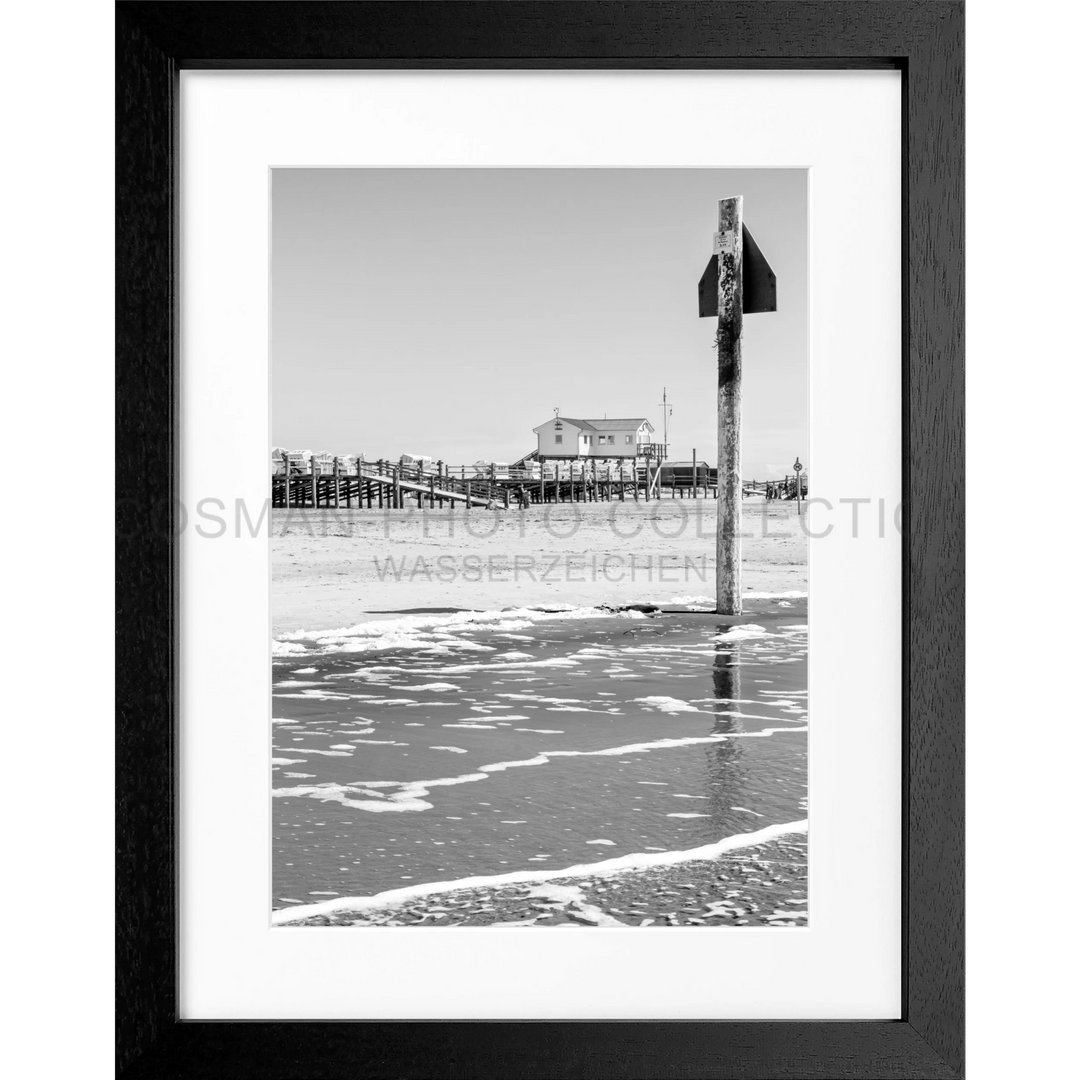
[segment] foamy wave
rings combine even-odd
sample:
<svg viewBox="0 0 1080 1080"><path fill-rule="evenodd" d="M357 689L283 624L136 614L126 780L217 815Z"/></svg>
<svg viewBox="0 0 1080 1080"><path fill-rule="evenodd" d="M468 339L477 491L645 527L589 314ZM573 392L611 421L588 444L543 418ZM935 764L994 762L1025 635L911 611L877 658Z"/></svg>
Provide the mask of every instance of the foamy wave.
<svg viewBox="0 0 1080 1080"><path fill-rule="evenodd" d="M339 784L330 783L274 789L271 794L276 797L307 797L325 801L333 801L352 808L373 812L402 811L421 811L434 808L425 798L433 787L448 786L484 780L491 774L518 768L546 765L556 758L614 756L717 742L741 738L765 738L777 733L806 733L809 728L768 728L755 732L714 733L705 736L663 739L593 750L548 750L527 759L505 761L479 766L477 772L460 776L410 782L386 781ZM398 787L399 792L376 801L351 798L357 794L370 794L370 788ZM316 752L296 748L295 752ZM322 751L332 756L338 752ZM361 745L373 745L369 740Z"/></svg>
<svg viewBox="0 0 1080 1080"><path fill-rule="evenodd" d="M298 752L306 754L314 754L333 757L346 757L351 756L352 747L347 750L322 750L299 747L291 747L287 748L290 752Z"/></svg>
<svg viewBox="0 0 1080 1080"><path fill-rule="evenodd" d="M634 701L665 713L692 712L696 713L704 711L685 701L671 697L659 696L649 696L632 699Z"/></svg>
<svg viewBox="0 0 1080 1080"><path fill-rule="evenodd" d="M283 633L274 643L274 655L284 657L316 652L327 653L354 653L399 649L446 654L456 648L490 650L491 647L455 638L449 631L479 628L501 633L527 628L538 622L586 618L645 618L638 611L616 612L591 607L557 606L550 609L518 608L501 611L471 611L440 615L409 615L394 619L368 622L346 627L317 631L302 630Z"/></svg>
<svg viewBox="0 0 1080 1080"><path fill-rule="evenodd" d="M748 623L733 627L729 630L716 636L718 640L734 641L756 639L772 636L765 628L757 624Z"/></svg>
<svg viewBox="0 0 1080 1080"><path fill-rule="evenodd" d="M480 876L440 882L430 882L384 892L368 897L341 897L328 901L280 910L272 913L271 924L280 925L341 911L362 911L396 906L422 897L463 890L550 881L562 878L576 878L613 875L700 860L715 859L730 851L767 843L786 835L807 832L808 821L804 820L772 825L755 832L736 834L711 844L691 849L653 853L635 853L591 864L580 864L562 869L515 871L500 875Z"/></svg>

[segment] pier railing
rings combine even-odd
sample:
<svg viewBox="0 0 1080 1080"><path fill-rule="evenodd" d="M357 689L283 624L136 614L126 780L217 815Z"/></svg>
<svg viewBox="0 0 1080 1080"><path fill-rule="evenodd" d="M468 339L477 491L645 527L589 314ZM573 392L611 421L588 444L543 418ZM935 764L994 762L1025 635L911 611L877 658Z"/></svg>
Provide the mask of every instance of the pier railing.
<svg viewBox="0 0 1080 1080"><path fill-rule="evenodd" d="M291 454L272 461L272 506L281 508L394 509L453 506L493 508L525 503L618 501L660 498L666 492L672 498L716 498L716 470L700 465L695 468L672 468L656 462L600 461L593 459L531 463L517 469L494 463L452 466L442 462L364 461L361 456L304 455ZM772 481L744 480L743 495L779 499L796 499L796 477ZM801 474L802 497L808 493L807 474Z"/></svg>

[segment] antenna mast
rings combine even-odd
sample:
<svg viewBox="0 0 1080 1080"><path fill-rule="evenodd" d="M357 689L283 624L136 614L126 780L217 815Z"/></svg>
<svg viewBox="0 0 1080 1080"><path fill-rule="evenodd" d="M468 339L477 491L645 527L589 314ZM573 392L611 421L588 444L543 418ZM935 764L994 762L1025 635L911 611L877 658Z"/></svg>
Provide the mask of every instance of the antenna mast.
<svg viewBox="0 0 1080 1080"><path fill-rule="evenodd" d="M668 451L668 419L671 414L672 410L667 398L665 385L663 389L663 402L659 405L662 409L663 427L663 457L666 458Z"/></svg>

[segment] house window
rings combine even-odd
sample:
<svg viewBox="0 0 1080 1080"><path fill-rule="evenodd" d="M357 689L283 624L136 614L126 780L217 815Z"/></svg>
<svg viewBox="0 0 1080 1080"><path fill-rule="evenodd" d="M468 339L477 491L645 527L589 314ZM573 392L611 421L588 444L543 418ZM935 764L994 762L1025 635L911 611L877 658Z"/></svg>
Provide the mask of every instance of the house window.
<svg viewBox="0 0 1080 1080"><path fill-rule="evenodd" d="M553 437L556 444L562 444L563 440L562 434L557 434Z"/></svg>
<svg viewBox="0 0 1080 1080"><path fill-rule="evenodd" d="M625 443L630 445L633 441L633 436L631 435L626 435L625 438Z"/></svg>
<svg viewBox="0 0 1080 1080"><path fill-rule="evenodd" d="M583 437L585 445L592 445L592 436L585 435Z"/></svg>

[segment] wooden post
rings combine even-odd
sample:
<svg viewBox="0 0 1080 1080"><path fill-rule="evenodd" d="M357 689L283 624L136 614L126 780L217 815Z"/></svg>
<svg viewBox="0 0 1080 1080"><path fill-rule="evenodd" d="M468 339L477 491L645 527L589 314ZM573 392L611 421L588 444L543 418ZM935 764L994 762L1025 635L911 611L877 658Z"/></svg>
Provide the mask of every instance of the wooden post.
<svg viewBox="0 0 1080 1080"><path fill-rule="evenodd" d="M736 616L742 613L741 590L741 403L743 295L743 198L737 196L719 202L718 269L718 328L716 341L718 356L717 420L718 424L717 463L716 595L717 613Z"/></svg>
<svg viewBox="0 0 1080 1080"><path fill-rule="evenodd" d="M442 488L443 463L441 459L437 463L437 473L439 481L439 487ZM443 499L440 494L438 498L438 505L439 509L443 509ZM433 489L434 487L434 480L433 482Z"/></svg>
<svg viewBox="0 0 1080 1080"><path fill-rule="evenodd" d="M309 461L311 481L312 501L313 508L318 509L318 489L317 491L318 480L316 460L314 454L312 454Z"/></svg>
<svg viewBox="0 0 1080 1080"><path fill-rule="evenodd" d="M472 479L463 479L464 489L466 497L465 502L466 510L470 510L472 504L471 489Z"/></svg>
<svg viewBox="0 0 1080 1080"><path fill-rule="evenodd" d="M696 500L698 496L698 474L697 467L696 448L692 450L693 472L692 478L693 490L693 498Z"/></svg>
<svg viewBox="0 0 1080 1080"><path fill-rule="evenodd" d="M625 502L625 461L620 458L619 469L619 490L620 502Z"/></svg>
<svg viewBox="0 0 1080 1080"><path fill-rule="evenodd" d="M594 457L591 461L592 483L592 501L597 501L598 494L597 485L597 467L596 460Z"/></svg>
<svg viewBox="0 0 1080 1080"><path fill-rule="evenodd" d="M290 489L291 483L291 466L289 454L288 450L283 450L285 474L285 488L284 507L287 509L291 508L291 493Z"/></svg>

